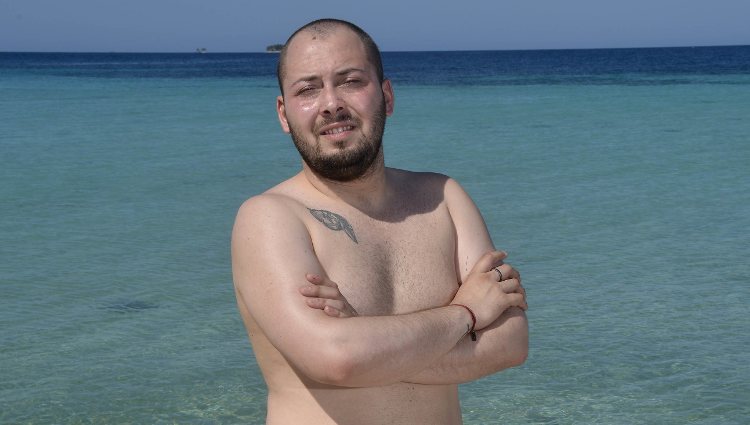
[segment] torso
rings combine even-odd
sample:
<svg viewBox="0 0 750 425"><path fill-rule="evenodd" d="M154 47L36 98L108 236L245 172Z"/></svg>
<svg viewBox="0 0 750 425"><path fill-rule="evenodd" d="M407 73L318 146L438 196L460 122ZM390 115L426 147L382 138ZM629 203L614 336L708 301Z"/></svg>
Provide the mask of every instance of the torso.
<svg viewBox="0 0 750 425"><path fill-rule="evenodd" d="M409 208L400 207L380 217L371 217L346 204L333 202L319 194L301 190L294 177L269 192L284 196L308 229L317 256L327 275L338 284L342 293L359 314L365 316L402 314L445 305L450 301L458 288L455 248L456 242L455 229L443 198L444 176L389 170L393 178L410 182L398 186L397 202ZM462 423L456 385L424 385L401 383L383 387L355 388L332 387L309 380L295 370L271 344L256 325L245 308L239 307L249 332L258 363L269 388L268 423L291 424L295 423L386 424L449 424ZM356 242L344 231L331 230L310 213L309 208L332 212L345 218L353 230Z"/></svg>

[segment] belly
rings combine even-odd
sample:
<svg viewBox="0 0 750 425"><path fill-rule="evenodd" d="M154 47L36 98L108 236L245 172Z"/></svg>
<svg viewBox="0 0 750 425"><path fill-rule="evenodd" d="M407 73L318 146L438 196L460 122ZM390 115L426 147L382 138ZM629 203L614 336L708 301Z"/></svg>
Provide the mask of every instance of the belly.
<svg viewBox="0 0 750 425"><path fill-rule="evenodd" d="M461 413L457 385L425 385L402 383L385 386L362 388L350 388L327 385L309 379L295 369L266 338L248 314L242 314L251 338L257 362L263 373L268 389L267 424L362 424L461 424Z"/></svg>
<svg viewBox="0 0 750 425"><path fill-rule="evenodd" d="M461 424L461 416L456 385L441 386L401 383L383 387L359 388L348 388L317 386L301 388L269 389L268 412L268 424L287 424L292 423L319 424L421 424Z"/></svg>

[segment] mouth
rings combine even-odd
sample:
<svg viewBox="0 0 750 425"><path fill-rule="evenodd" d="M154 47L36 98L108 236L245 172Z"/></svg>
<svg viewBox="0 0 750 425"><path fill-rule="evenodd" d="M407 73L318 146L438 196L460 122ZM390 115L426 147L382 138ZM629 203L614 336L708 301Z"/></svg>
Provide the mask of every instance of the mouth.
<svg viewBox="0 0 750 425"><path fill-rule="evenodd" d="M347 131L351 131L354 127L350 126L341 126L343 127L338 127L321 132L322 135L333 135L340 134Z"/></svg>
<svg viewBox="0 0 750 425"><path fill-rule="evenodd" d="M337 122L339 123L334 123L324 126L319 132L320 135L327 136L335 136L343 134L353 130L356 127L350 122Z"/></svg>

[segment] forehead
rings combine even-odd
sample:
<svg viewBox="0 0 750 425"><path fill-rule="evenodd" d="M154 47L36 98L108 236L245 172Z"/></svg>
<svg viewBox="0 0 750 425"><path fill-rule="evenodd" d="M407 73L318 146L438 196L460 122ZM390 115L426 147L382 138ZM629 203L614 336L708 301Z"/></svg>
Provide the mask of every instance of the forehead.
<svg viewBox="0 0 750 425"><path fill-rule="evenodd" d="M296 35L289 45L286 54L284 67L287 81L293 81L300 75L320 75L345 68L356 68L370 70L371 66L368 60L366 48L358 36L350 30L345 28L335 28L324 31L306 30Z"/></svg>

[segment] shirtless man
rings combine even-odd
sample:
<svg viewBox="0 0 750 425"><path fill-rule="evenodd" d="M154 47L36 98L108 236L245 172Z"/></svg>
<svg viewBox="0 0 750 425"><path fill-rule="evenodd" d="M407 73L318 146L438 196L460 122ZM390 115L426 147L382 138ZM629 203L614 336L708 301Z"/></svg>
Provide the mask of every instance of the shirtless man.
<svg viewBox="0 0 750 425"><path fill-rule="evenodd" d="M381 143L385 121L393 112L394 96L390 81L383 78L379 51L367 34L350 23L326 19L308 24L290 37L280 57L277 110L282 129L290 134L303 159L301 172L260 195L247 200L238 211L232 238L233 273L238 306L268 388L267 424L458 424L462 422L457 385L525 362L528 344L525 295L517 271L503 261L506 253L495 251L482 217L471 199L455 181L442 175L385 168Z"/></svg>

